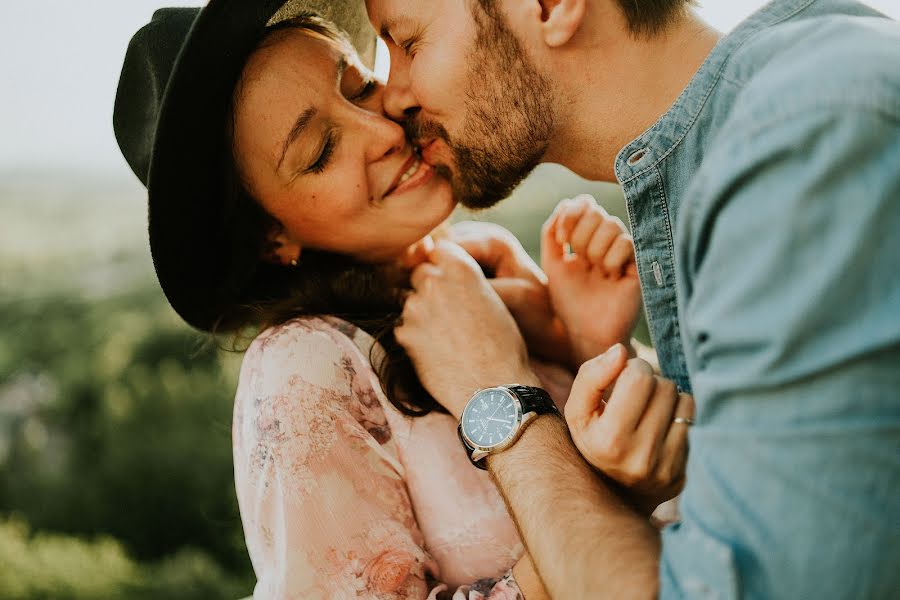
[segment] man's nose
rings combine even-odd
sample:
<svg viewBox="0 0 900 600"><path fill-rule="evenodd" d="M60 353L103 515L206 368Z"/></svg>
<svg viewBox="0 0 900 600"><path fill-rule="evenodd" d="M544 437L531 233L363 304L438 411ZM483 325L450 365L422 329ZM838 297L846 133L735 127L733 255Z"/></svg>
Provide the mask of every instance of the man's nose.
<svg viewBox="0 0 900 600"><path fill-rule="evenodd" d="M383 98L385 112L392 120L402 121L418 111L419 107L417 99L413 93L409 78L409 68L405 59L396 60L396 53L392 53L390 71Z"/></svg>

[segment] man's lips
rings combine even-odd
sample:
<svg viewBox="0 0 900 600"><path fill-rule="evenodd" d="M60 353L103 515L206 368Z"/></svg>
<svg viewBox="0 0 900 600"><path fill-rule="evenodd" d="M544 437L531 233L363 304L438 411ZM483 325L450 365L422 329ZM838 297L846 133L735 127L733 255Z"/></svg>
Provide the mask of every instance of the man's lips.
<svg viewBox="0 0 900 600"><path fill-rule="evenodd" d="M438 150L437 145L439 138L434 138L418 143L423 161L432 166L436 166L440 164L436 152Z"/></svg>

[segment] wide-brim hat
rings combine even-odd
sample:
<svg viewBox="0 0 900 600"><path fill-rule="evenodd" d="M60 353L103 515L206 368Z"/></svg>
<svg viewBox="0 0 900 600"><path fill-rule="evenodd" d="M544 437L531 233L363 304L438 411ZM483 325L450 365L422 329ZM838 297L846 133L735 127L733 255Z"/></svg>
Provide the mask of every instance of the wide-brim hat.
<svg viewBox="0 0 900 600"><path fill-rule="evenodd" d="M361 0L213 0L203 8L166 8L155 11L150 22L139 30L129 43L117 91L113 121L117 142L131 168L148 190L148 227L151 252L159 283L175 311L192 326L208 331L214 327L224 306L239 300L241 281L236 281L221 258L226 251L216 237L217 225L223 218L221 173L231 153L223 151L227 118L233 91L248 57L266 34L268 28L296 16L313 13L334 23L349 36L365 64L373 65L376 39Z"/></svg>

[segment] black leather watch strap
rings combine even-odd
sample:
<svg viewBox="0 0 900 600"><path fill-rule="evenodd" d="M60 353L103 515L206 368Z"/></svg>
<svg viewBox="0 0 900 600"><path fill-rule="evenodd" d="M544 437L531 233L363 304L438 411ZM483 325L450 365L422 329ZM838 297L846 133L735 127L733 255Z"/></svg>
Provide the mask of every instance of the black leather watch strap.
<svg viewBox="0 0 900 600"><path fill-rule="evenodd" d="M541 388L521 385L509 385L505 387L511 391L519 398L522 405L523 414L534 412L541 414L555 413L560 414L549 393Z"/></svg>

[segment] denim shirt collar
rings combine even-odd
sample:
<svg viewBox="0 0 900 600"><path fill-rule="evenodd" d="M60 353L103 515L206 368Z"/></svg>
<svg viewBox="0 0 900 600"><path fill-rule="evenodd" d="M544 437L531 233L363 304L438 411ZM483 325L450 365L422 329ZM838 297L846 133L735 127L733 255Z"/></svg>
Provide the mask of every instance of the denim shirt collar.
<svg viewBox="0 0 900 600"><path fill-rule="evenodd" d="M615 160L615 174L621 186L657 165L676 149L693 125L713 92L732 53L758 31L788 19L813 4L816 0L774 0L740 23L731 33L721 39L708 56L683 92L665 114L653 125L634 140L621 149Z"/></svg>

